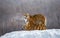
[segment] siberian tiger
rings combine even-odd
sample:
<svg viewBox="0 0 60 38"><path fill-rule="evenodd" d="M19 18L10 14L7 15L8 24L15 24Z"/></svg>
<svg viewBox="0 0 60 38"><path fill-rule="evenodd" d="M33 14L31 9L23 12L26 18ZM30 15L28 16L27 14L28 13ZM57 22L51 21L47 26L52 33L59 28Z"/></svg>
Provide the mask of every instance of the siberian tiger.
<svg viewBox="0 0 60 38"><path fill-rule="evenodd" d="M28 14L23 15L25 16L25 23L26 23L24 27L25 30L45 30L46 28L46 26L45 21L46 21L45 17L41 14L39 14L31 15L27 13Z"/></svg>

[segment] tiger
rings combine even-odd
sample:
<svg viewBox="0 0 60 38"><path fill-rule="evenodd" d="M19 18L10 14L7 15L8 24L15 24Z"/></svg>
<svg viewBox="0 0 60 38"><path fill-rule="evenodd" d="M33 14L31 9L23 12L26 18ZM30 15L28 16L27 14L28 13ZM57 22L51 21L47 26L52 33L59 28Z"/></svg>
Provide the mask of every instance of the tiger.
<svg viewBox="0 0 60 38"><path fill-rule="evenodd" d="M25 17L25 25L22 27L26 30L46 30L46 25L45 20L46 22L45 16L44 16L41 14L37 14L31 15L28 13L24 15Z"/></svg>

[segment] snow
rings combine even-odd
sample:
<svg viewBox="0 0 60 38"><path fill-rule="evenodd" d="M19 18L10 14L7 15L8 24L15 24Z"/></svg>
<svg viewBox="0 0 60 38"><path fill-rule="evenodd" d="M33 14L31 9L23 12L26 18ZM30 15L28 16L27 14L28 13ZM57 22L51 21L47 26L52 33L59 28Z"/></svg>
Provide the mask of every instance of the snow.
<svg viewBox="0 0 60 38"><path fill-rule="evenodd" d="M40 30L28 31L15 31L8 33L7 33L0 37L1 38L60 38L60 29L49 29L45 30Z"/></svg>

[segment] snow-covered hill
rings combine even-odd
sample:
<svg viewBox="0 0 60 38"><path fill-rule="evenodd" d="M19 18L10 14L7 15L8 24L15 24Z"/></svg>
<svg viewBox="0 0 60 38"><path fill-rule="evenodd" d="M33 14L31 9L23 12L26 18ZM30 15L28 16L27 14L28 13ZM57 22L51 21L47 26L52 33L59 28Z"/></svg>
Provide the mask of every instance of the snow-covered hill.
<svg viewBox="0 0 60 38"><path fill-rule="evenodd" d="M0 37L1 38L60 38L60 29L50 29L48 30L40 30L28 31L16 31L8 33L7 33L4 35Z"/></svg>

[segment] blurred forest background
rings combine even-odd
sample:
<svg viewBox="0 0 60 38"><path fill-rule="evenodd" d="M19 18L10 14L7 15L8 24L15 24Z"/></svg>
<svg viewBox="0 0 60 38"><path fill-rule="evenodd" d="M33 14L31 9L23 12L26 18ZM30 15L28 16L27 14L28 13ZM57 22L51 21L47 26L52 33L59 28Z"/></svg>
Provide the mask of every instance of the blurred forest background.
<svg viewBox="0 0 60 38"><path fill-rule="evenodd" d="M44 15L47 19L47 26L46 24L48 30L49 29L60 29L60 0L0 0L0 35L4 34L8 32L20 30L25 30L21 27L24 25L23 15L24 13L37 14L38 13L39 15L39 13Z"/></svg>

